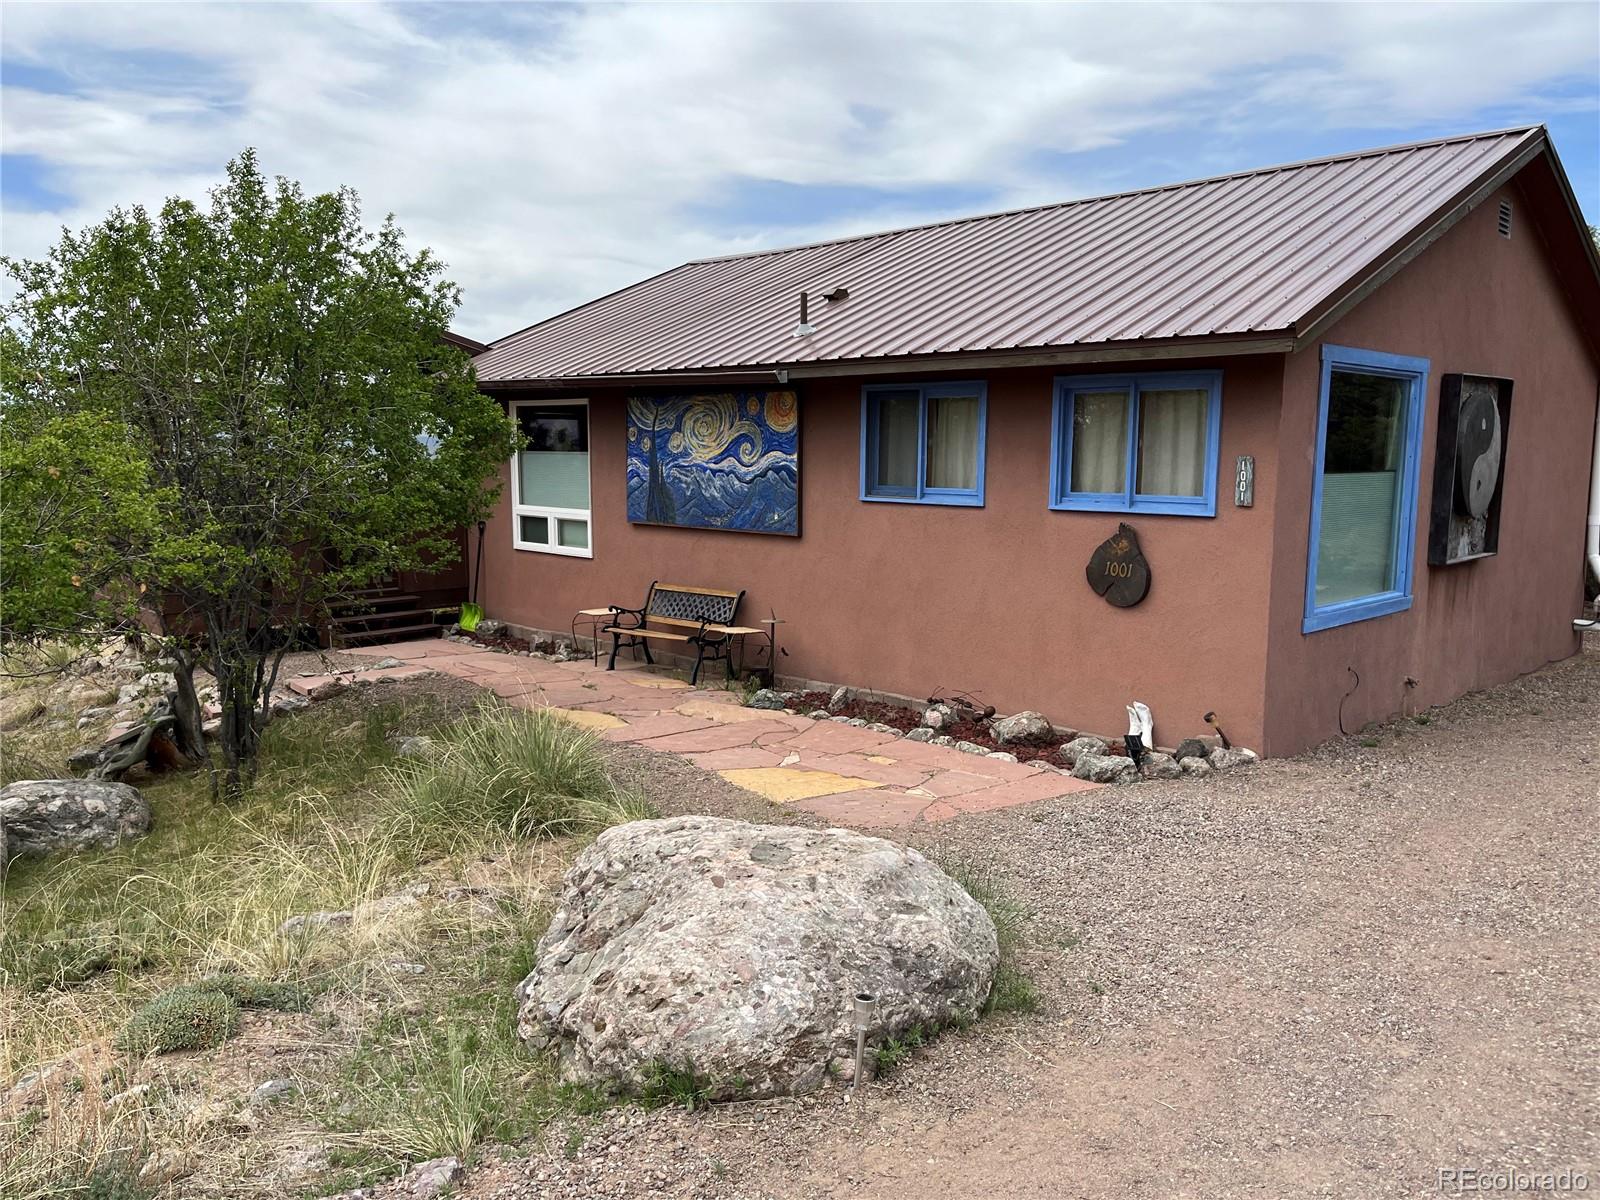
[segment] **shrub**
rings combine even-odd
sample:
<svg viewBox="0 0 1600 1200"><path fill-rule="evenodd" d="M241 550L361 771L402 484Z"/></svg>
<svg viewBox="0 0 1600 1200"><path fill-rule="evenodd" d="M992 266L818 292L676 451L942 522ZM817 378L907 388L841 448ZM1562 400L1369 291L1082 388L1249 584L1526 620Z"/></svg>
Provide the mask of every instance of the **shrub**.
<svg viewBox="0 0 1600 1200"><path fill-rule="evenodd" d="M205 988L217 991L232 1000L241 1008L268 1009L283 1012L306 1012L310 1006L315 992L307 985L300 982L266 981L241 975L219 975L207 979L204 984Z"/></svg>
<svg viewBox="0 0 1600 1200"><path fill-rule="evenodd" d="M159 995L134 1012L117 1040L117 1048L135 1054L159 1053L211 1047L220 1044L236 1032L239 1024L239 1007L233 999L221 992L207 987L188 985L174 988Z"/></svg>
<svg viewBox="0 0 1600 1200"><path fill-rule="evenodd" d="M594 831L621 822L654 814L644 802L612 781L595 734L545 711L520 712L489 708L463 719L439 736L434 752L427 758L402 760L388 769L389 820L394 833L414 844L457 844L462 836L479 838L486 829L521 837L553 836Z"/></svg>

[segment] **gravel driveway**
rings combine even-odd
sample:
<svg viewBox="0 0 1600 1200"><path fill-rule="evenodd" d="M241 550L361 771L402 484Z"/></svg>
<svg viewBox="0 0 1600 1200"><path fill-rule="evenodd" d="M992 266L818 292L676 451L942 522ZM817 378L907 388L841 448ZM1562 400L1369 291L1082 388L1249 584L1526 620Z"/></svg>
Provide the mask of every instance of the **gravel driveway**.
<svg viewBox="0 0 1600 1200"><path fill-rule="evenodd" d="M725 1106L706 1114L620 1110L553 1130L546 1150L475 1170L464 1196L868 1197L885 1200L940 1197L1437 1197L1440 1169L1583 1170L1600 1193L1600 889L1600 646L1585 654L1497 690L1323 747L1316 753L1206 780L1112 789L936 825L911 839L931 854L984 865L1030 912L1028 960L1044 1002L1039 1014L994 1020L939 1041L872 1089L865 1111L841 1105L839 1096ZM670 807L778 820L764 804L678 761L658 766L630 757Z"/></svg>

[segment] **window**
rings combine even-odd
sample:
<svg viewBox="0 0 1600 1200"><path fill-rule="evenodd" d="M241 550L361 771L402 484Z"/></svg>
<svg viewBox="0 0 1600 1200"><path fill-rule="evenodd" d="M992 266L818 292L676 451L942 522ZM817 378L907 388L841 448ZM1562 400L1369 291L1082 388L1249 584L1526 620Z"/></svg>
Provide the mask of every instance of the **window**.
<svg viewBox="0 0 1600 1200"><path fill-rule="evenodd" d="M1056 382L1052 443L1050 508L1214 516L1219 439L1221 372L1202 372L1059 378Z"/></svg>
<svg viewBox="0 0 1600 1200"><path fill-rule="evenodd" d="M862 500L979 506L984 503L984 454L986 427L986 386L980 382L911 385L874 385L863 390Z"/></svg>
<svg viewBox="0 0 1600 1200"><path fill-rule="evenodd" d="M1428 360L1325 345L1323 349L1311 521L1304 633L1406 610L1411 606L1423 394L1429 368Z"/></svg>
<svg viewBox="0 0 1600 1200"><path fill-rule="evenodd" d="M518 549L591 558L590 518L589 411L585 401L515 402L511 408L524 444L512 462L514 544Z"/></svg>

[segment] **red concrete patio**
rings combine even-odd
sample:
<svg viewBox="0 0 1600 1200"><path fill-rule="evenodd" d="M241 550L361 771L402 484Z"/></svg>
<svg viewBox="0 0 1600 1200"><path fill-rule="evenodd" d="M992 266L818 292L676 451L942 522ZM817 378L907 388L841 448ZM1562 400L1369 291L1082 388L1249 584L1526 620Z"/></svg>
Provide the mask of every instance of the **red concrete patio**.
<svg viewBox="0 0 1600 1200"><path fill-rule="evenodd" d="M356 679L405 678L428 668L474 682L520 708L546 707L604 737L676 755L784 806L807 811L835 824L860 828L901 827L1046 800L1098 787L1042 766L984 757L853 726L742 706L733 692L693 687L661 669L626 663L612 673L587 661L556 663L435 639L349 649L355 656L402 659L402 667L358 672ZM306 696L336 684L327 675L290 679L289 688Z"/></svg>

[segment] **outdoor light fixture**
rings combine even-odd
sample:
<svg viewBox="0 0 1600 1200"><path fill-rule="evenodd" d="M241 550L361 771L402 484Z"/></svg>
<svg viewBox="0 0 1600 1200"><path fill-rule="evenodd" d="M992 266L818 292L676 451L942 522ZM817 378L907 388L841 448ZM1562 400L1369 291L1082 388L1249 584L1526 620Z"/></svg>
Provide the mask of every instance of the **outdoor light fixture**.
<svg viewBox="0 0 1600 1200"><path fill-rule="evenodd" d="M852 1084L857 1100L864 1104L864 1056L866 1035L873 1025L879 1006L879 999L873 992L861 991L856 994L854 1001L854 1027L856 1035L855 1064Z"/></svg>

